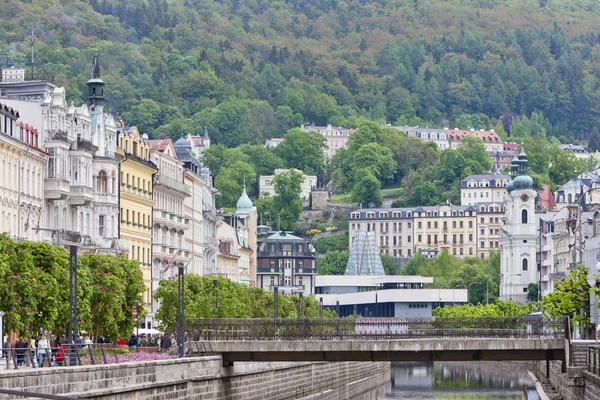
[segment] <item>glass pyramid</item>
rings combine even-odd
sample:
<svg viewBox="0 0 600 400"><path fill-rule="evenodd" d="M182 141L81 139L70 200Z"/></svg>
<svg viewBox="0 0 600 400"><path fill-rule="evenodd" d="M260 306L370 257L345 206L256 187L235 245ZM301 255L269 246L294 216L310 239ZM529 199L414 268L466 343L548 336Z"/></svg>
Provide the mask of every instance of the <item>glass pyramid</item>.
<svg viewBox="0 0 600 400"><path fill-rule="evenodd" d="M385 275L380 255L379 248L377 244L375 232L361 232L359 231L354 233L353 238L350 255L347 265L345 275L358 275L381 276Z"/></svg>

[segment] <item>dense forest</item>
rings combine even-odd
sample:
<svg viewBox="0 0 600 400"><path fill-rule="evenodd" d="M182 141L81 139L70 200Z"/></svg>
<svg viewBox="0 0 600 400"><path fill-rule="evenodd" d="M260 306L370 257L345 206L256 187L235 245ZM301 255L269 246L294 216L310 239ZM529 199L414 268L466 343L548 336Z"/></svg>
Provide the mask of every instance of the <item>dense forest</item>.
<svg viewBox="0 0 600 400"><path fill-rule="evenodd" d="M35 28L34 75L68 87L69 100L84 101L92 51L97 47L101 53L102 75L107 84L107 96L112 112L152 136L177 136L183 127L186 132L201 134L207 125L213 141L233 148L241 144L262 144L266 138L283 135L287 130L302 123L358 126L364 119L393 124L490 128L502 124L507 134L515 117L536 115L547 123L546 134L567 142L587 139L600 117L600 33L600 5L594 0L305 0L25 0L0 0L0 66L31 67L31 32Z"/></svg>

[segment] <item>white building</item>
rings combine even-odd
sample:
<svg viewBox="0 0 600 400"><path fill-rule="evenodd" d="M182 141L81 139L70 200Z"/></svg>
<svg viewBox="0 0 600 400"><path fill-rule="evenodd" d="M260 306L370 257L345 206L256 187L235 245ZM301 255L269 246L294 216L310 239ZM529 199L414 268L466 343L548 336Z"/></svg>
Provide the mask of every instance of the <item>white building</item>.
<svg viewBox="0 0 600 400"><path fill-rule="evenodd" d="M219 192L213 187L210 172L196 157L192 151L192 144L184 138L180 138L175 143L174 147L179 161L184 163L184 182L190 189L190 197L186 198L184 205L185 215L190 221L190 232L185 237L185 248L191 252L192 260L187 272L192 272L204 275L216 275L217 271L216 260L217 247L216 236L216 226L217 218L215 206L215 197Z"/></svg>
<svg viewBox="0 0 600 400"><path fill-rule="evenodd" d="M505 222L501 234L501 269L502 279L500 287L500 300L514 300L520 303L526 303L529 283L537 283L539 279L537 268L536 253L538 245L538 237L535 212L535 199L537 194L533 189L533 179L527 175L528 169L527 156L522 148L517 160L513 160L511 171L513 178L507 185Z"/></svg>
<svg viewBox="0 0 600 400"><path fill-rule="evenodd" d="M154 176L153 189L153 197L155 204L153 211L152 280L152 293L154 294L158 287L160 280L176 277L178 267L187 267L191 258L190 250L185 249L184 236L188 236L191 220L185 216L184 207L184 200L190 196L191 189L184 182L183 162L178 161L171 139L149 140L150 160L158 167L158 173ZM158 311L158 305L155 301L153 305L154 314Z"/></svg>
<svg viewBox="0 0 600 400"><path fill-rule="evenodd" d="M467 289L425 289L423 285L433 283L433 278L417 276L381 276L347 275L327 276L317 275L315 279L315 298L322 302L324 306L336 311L341 317L357 314L364 317L431 317L433 308L467 303Z"/></svg>
<svg viewBox="0 0 600 400"><path fill-rule="evenodd" d="M289 172L289 169L277 169L274 171L274 175L264 176L259 176L259 191L260 195L266 195L275 196L276 194L274 184L274 177L282 173ZM302 171L295 169L292 170L302 175L303 177L301 184L301 190L299 196L302 201L308 201L311 193L312 187L317 185L317 176L305 175Z"/></svg>
<svg viewBox="0 0 600 400"><path fill-rule="evenodd" d="M210 147L211 142L208 134L208 130L205 126L204 135L202 136L193 136L189 133L186 137L186 139L192 146L192 154L201 161L203 151Z"/></svg>
<svg viewBox="0 0 600 400"><path fill-rule="evenodd" d="M114 119L103 111L104 95L104 83L100 77L97 51L93 61L91 78L88 82L88 104L77 107L73 104L67 105L65 89L43 81L14 81L0 83L0 94L6 104L18 110L25 117L24 122L38 127L40 135L39 144L49 155L44 184L46 228L51 230L46 238L50 241L50 232L53 239L80 243L85 251L119 252L126 247L121 245L118 240L119 197L118 192L118 160L116 154L116 125ZM40 228L45 224L39 223Z"/></svg>

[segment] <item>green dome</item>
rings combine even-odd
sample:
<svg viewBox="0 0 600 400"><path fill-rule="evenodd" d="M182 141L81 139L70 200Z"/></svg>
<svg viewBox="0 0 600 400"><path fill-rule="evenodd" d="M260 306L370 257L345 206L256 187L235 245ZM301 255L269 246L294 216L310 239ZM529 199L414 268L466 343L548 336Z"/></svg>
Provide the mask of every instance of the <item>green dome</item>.
<svg viewBox="0 0 600 400"><path fill-rule="evenodd" d="M528 189L532 189L533 187L533 180L530 176L526 175L521 175L516 177L513 181L514 189L517 190Z"/></svg>
<svg viewBox="0 0 600 400"><path fill-rule="evenodd" d="M237 203L236 208L236 213L248 213L252 211L252 209L253 205L251 200L247 194L244 186L243 192Z"/></svg>
<svg viewBox="0 0 600 400"><path fill-rule="evenodd" d="M506 189L508 193L512 192L514 189L514 184L512 180L508 182Z"/></svg>

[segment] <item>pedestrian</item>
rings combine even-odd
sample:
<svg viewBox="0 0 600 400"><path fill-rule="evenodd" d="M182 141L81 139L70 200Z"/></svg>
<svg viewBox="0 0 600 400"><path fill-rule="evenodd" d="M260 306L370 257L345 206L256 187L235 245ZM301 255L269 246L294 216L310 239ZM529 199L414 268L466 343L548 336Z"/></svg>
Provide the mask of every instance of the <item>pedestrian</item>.
<svg viewBox="0 0 600 400"><path fill-rule="evenodd" d="M29 357L33 368L34 366L35 368L36 354L36 348L37 348L36 344L37 340L35 338L31 337L29 341Z"/></svg>
<svg viewBox="0 0 600 400"><path fill-rule="evenodd" d="M128 345L131 350L136 349L136 348L138 344L138 340L135 334L132 334L129 340Z"/></svg>
<svg viewBox="0 0 600 400"><path fill-rule="evenodd" d="M42 334L41 339L39 340L37 348L38 364L40 368L43 367L44 361L47 359L51 360L51 349L50 342L47 338L45 334Z"/></svg>
<svg viewBox="0 0 600 400"><path fill-rule="evenodd" d="M75 340L75 343L74 343L78 351L79 350L83 347L84 340L83 342L83 338L80 333Z"/></svg>
<svg viewBox="0 0 600 400"><path fill-rule="evenodd" d="M65 354L64 349L62 346L56 349L56 354L55 354L53 363L50 365L55 366L62 366L64 362L64 358Z"/></svg>
<svg viewBox="0 0 600 400"><path fill-rule="evenodd" d="M25 360L27 348L27 343L23 338L19 337L18 341L16 342L15 347L17 365L21 366L25 364Z"/></svg>
<svg viewBox="0 0 600 400"><path fill-rule="evenodd" d="M86 345L92 345L93 343L92 339L88 336L86 336L84 343Z"/></svg>
<svg viewBox="0 0 600 400"><path fill-rule="evenodd" d="M2 357L8 357L6 356L10 350L11 346L11 343L7 337L3 344L2 352Z"/></svg>
<svg viewBox="0 0 600 400"><path fill-rule="evenodd" d="M169 335L165 335L161 338L161 342L160 346L161 350L165 352L169 351L172 345L171 337Z"/></svg>

